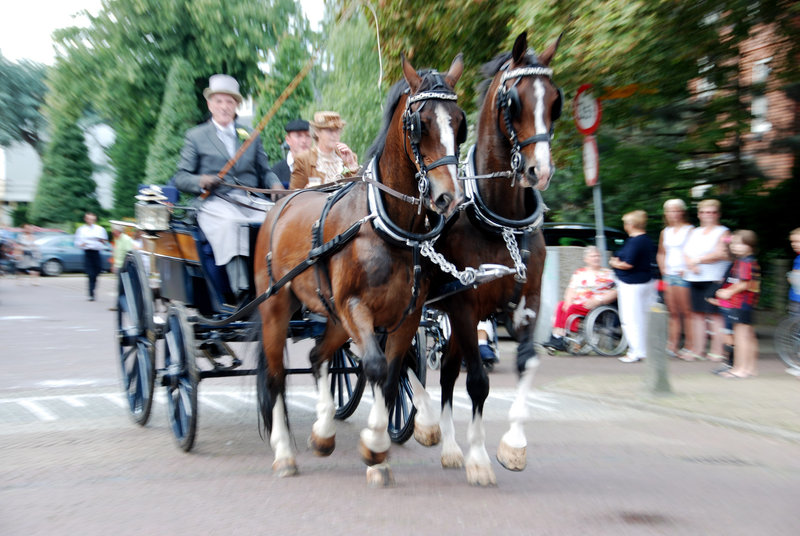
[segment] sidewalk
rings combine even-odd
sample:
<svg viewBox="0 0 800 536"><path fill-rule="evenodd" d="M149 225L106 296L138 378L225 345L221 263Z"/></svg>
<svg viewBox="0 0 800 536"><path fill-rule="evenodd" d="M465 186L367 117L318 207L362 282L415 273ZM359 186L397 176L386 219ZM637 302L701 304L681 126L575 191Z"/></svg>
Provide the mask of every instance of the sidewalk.
<svg viewBox="0 0 800 536"><path fill-rule="evenodd" d="M596 400L603 403L624 405L648 411L664 413L684 418L705 421L800 442L800 379L785 373L786 366L774 352L771 326L757 326L760 346L759 376L745 379L726 379L710 373L719 364L707 362L686 363L673 359L668 362L668 377L672 392L667 394L654 394L647 388L648 367L647 363L623 364L615 360L619 367L606 362L601 372L592 373L590 360L605 359L591 356L579 357L553 357L548 359L586 361L586 373L563 375L555 380L539 383L540 389ZM619 369L619 373L608 373L608 368Z"/></svg>

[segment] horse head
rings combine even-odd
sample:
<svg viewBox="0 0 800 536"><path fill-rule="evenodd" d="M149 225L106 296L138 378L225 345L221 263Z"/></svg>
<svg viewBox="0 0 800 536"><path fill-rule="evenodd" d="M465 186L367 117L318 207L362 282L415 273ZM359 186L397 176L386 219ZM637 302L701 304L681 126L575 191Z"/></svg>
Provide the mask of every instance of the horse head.
<svg viewBox="0 0 800 536"><path fill-rule="evenodd" d="M548 68L560 42L561 35L539 56L528 52L527 37L524 31L515 41L510 58L498 71L489 89L494 95L494 109L497 115L497 125L510 146L511 169L518 174L522 186L533 187L540 190L546 190L554 173L550 144L555 122L560 117L563 103L563 93L552 81L552 69Z"/></svg>
<svg viewBox="0 0 800 536"><path fill-rule="evenodd" d="M465 197L458 179L458 151L460 144L466 140L467 126L465 113L456 103L455 85L463 73L463 63L462 54L457 54L446 74L433 71L418 73L406 58L401 55L403 74L409 89L403 113L404 144L407 156L417 166L420 196L428 209L447 216L452 214Z"/></svg>

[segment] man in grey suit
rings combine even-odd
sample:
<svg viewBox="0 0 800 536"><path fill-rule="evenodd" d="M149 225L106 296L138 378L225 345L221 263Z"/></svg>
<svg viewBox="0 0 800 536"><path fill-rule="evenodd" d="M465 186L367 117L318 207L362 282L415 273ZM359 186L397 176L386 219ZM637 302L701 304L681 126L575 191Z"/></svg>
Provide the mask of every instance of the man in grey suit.
<svg viewBox="0 0 800 536"><path fill-rule="evenodd" d="M245 128L235 123L236 109L242 101L238 83L232 76L216 74L209 78L209 86L204 91L211 117L209 121L191 129L186 134L174 182L181 191L195 194L210 193L205 199L199 200L198 224L211 245L216 266L225 266L231 288L239 300L248 294L249 284L246 258L249 254L249 232L247 224L263 222L271 202L238 189L230 188L226 183L261 188L283 189L280 181L270 169L268 158L258 137L239 158L222 181L217 175L250 134Z"/></svg>

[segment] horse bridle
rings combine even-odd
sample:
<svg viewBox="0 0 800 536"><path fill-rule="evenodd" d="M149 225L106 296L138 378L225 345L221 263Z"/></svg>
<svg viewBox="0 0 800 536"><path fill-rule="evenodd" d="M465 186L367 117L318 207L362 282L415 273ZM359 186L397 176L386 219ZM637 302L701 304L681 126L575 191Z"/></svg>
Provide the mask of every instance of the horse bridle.
<svg viewBox="0 0 800 536"><path fill-rule="evenodd" d="M462 109L462 122L456 137L456 154L444 156L429 165L425 164L421 155L419 145L422 139L422 122L420 113L425 104L431 100L457 101L457 95L448 89L442 91L434 89L410 96L406 99L405 108L402 116L404 135L404 148L407 152L407 143L409 141L418 171L416 175L421 207L423 198L429 188L429 181L427 175L430 170L446 165L459 165L458 152L459 146L466 140L466 116ZM418 102L423 102L416 110L412 111L411 106ZM439 80L434 87L446 86L443 80ZM435 75L441 79L441 75L437 73L430 73Z"/></svg>
<svg viewBox="0 0 800 536"><path fill-rule="evenodd" d="M512 119L519 116L521 112L521 106L517 86L522 78L529 77L545 76L552 82L553 69L540 65L523 67L504 72L497 90L497 105L502 113L511 146L511 169L515 175L522 173L523 163L521 148L534 143L543 142L549 143L553 136L555 121L560 117L563 104L563 91L557 87L558 97L551 110L551 124L549 133L537 134L519 142L517 133L513 126ZM510 87L506 88L506 82L514 78L514 82Z"/></svg>

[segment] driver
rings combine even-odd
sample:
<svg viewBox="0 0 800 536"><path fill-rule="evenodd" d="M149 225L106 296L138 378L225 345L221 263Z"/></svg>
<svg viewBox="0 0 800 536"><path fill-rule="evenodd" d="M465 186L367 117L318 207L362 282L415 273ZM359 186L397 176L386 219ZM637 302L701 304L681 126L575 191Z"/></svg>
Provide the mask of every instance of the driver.
<svg viewBox="0 0 800 536"><path fill-rule="evenodd" d="M217 175L250 134L247 129L235 123L237 107L243 102L238 83L233 77L223 74L215 74L209 78L209 87L203 91L211 116L210 120L189 130L186 134L174 182L181 191L195 194L210 193L205 199L199 201L197 221L212 248L216 266L225 266L231 288L240 302L248 295L249 277L246 258L249 254L249 230L246 224L263 222L269 205L265 199L256 199L249 193L226 186ZM225 182L259 188L284 189L277 177L270 169L268 159L258 136L225 176Z"/></svg>

